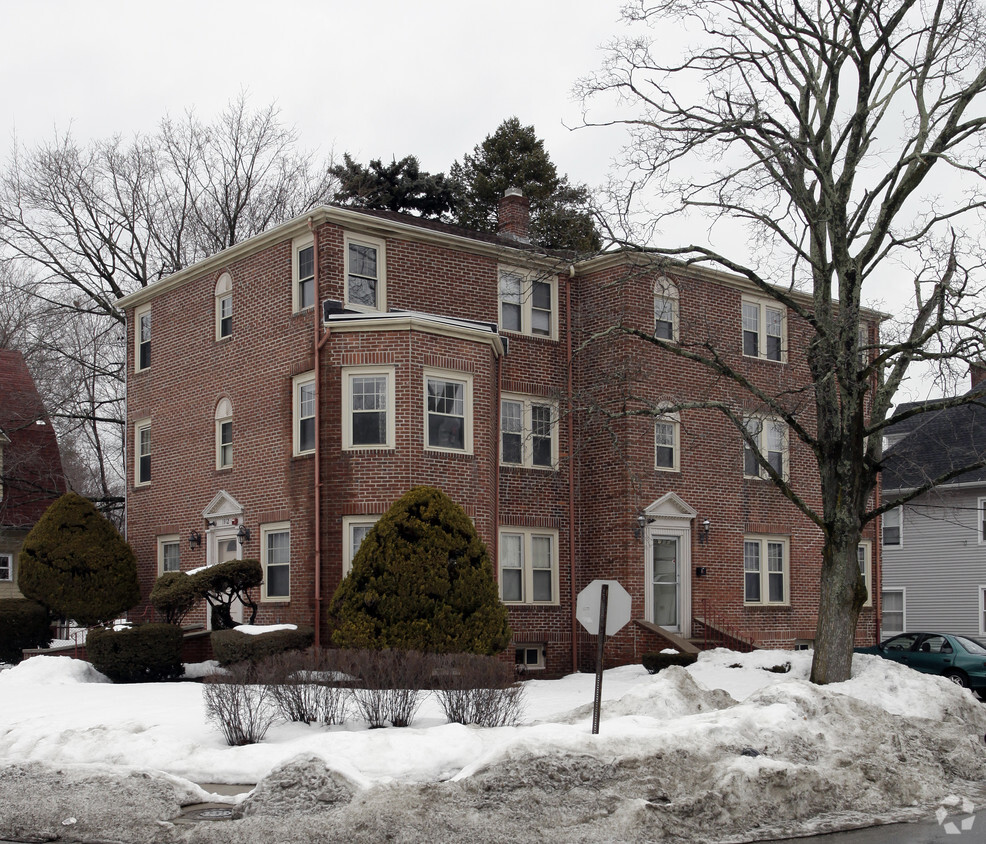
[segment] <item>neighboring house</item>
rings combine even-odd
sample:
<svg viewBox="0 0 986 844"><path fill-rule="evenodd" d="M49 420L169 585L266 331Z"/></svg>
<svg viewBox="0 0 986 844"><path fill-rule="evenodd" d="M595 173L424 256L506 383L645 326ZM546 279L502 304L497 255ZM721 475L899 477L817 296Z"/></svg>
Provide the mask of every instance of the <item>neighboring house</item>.
<svg viewBox="0 0 986 844"><path fill-rule="evenodd" d="M970 635L986 635L986 467L961 474L939 487L885 513L882 519L882 586L881 637L908 630L931 630ZM942 474L983 459L986 454L986 367L974 364L971 369L970 404L915 415L887 429L882 481L884 504ZM898 406L895 416L920 407L920 402Z"/></svg>
<svg viewBox="0 0 986 844"><path fill-rule="evenodd" d="M616 578L631 592L634 620L607 647L613 661L627 661L713 626L759 644L787 647L809 644L814 635L822 542L820 533L764 477L734 427L717 411L622 415L685 399L719 397L744 412L770 460L802 488L818 483L811 457L781 424L697 365L674 359L612 328L627 324L678 342L714 342L725 359L766 390L800 392L809 379L804 354L807 326L738 277L701 269L670 269L625 253L576 262L532 248L527 239L528 202L510 190L501 202L499 235L488 235L389 212L323 206L125 297L128 326L128 537L136 551L144 597L159 574L243 556L260 559L265 572L259 621L316 624L320 642L328 643L328 606L364 535L402 493L420 483L439 486L466 509L490 551L513 632L516 657L527 668L564 671L593 662L593 641L575 621L574 596L594 578ZM860 625L861 642L873 640L872 610L866 610Z"/></svg>
<svg viewBox="0 0 986 844"><path fill-rule="evenodd" d="M0 598L22 597L17 587L18 557L25 536L52 502L66 491L56 436L22 355L16 351L0 349Z"/></svg>

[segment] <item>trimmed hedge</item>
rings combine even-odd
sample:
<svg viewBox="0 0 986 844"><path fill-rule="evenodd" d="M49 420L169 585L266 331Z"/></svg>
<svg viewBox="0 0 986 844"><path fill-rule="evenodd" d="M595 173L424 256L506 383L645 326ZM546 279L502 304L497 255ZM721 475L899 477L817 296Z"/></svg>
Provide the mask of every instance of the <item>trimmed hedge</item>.
<svg viewBox="0 0 986 844"><path fill-rule="evenodd" d="M112 620L138 603L140 595L135 556L131 548L112 524L86 499L74 493L65 493L48 508L24 540L19 559L18 587L24 596L45 606L53 617L71 619L86 627Z"/></svg>
<svg viewBox="0 0 986 844"><path fill-rule="evenodd" d="M48 614L44 607L34 601L22 598L0 599L0 662L16 664L23 660L22 651L27 648L46 648L51 642L50 624Z"/></svg>
<svg viewBox="0 0 986 844"><path fill-rule="evenodd" d="M201 601L203 596L195 580L185 572L171 571L161 575L153 585L149 598L152 605L163 614L167 623L180 625L189 612Z"/></svg>
<svg viewBox="0 0 986 844"><path fill-rule="evenodd" d="M182 676L184 670L181 659L182 633L180 627L164 623L152 623L121 630L99 629L91 630L87 637L86 646L88 659L96 669L117 683L148 682L173 679Z"/></svg>
<svg viewBox="0 0 986 844"><path fill-rule="evenodd" d="M271 656L293 650L303 650L311 646L314 640L314 629L309 627L300 627L294 630L288 629L277 630L256 634L241 633L237 628L213 631L210 635L214 658L222 665L230 665L247 661L254 663Z"/></svg>
<svg viewBox="0 0 986 844"><path fill-rule="evenodd" d="M495 654L505 649L512 638L506 609L500 600L491 559L472 521L461 507L436 487L415 487L398 499L362 541L349 573L335 592L331 607L334 624L332 643L341 648L457 653Z"/></svg>
<svg viewBox="0 0 986 844"><path fill-rule="evenodd" d="M697 654L677 653L668 654L666 653L649 653L642 656L642 663L644 668L651 674L655 674L667 667L674 665L679 666L686 667L694 663L697 659Z"/></svg>

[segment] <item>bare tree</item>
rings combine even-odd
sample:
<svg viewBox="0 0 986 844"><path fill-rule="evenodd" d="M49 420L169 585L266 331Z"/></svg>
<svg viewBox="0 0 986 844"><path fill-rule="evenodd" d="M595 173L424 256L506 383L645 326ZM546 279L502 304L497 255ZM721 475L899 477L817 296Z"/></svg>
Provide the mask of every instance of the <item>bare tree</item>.
<svg viewBox="0 0 986 844"><path fill-rule="evenodd" d="M585 124L628 127L627 179L613 187L612 237L627 246L647 242L648 233L633 229L634 201L652 186L661 191L649 225L657 227L672 214L695 213L742 222L758 253L756 266L701 244L649 250L684 263L714 265L743 277L809 327L808 361L812 391L809 402L774 392L744 375L717 347L672 342L632 328L631 332L669 355L699 362L785 424L816 462L821 489L798 489L770 465L733 405L717 400L705 404L728 415L768 478L824 533L824 547L812 679L821 684L849 678L855 627L865 595L855 555L862 528L900 500L882 505L874 497L882 456L881 437L898 390L915 365L929 362L944 370L982 356L986 316L977 243L984 197L984 125L981 96L986 86L986 32L981 9L973 0L819 1L807 7L797 0L640 0L623 12L634 26L686 24L697 44L676 57L677 39L629 38L613 43L604 69L579 84L587 108L615 94L616 119L594 121L586 110ZM887 325L878 343L859 334L864 285L881 278L909 278L910 306L896 311L905 318ZM986 462L981 458L933 479L903 501ZM969 400L965 397L925 403L924 411Z"/></svg>
<svg viewBox="0 0 986 844"><path fill-rule="evenodd" d="M0 255L8 265L0 308L0 339L17 334L19 349L26 343L35 351L27 357L60 433L63 450L84 460L72 481L111 511L122 506L125 348L124 316L115 303L129 293L331 198L336 183L330 172L331 163L299 149L297 131L283 125L273 104L253 111L242 94L213 123L204 123L190 113L180 123L165 117L156 133L126 141L119 136L81 144L67 132L32 149L17 149L0 178Z"/></svg>

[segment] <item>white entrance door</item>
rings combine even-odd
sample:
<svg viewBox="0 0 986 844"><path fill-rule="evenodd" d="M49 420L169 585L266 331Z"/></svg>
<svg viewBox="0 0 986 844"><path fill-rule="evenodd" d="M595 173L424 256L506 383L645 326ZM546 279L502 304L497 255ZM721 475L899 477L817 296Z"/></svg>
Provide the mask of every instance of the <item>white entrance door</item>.
<svg viewBox="0 0 986 844"><path fill-rule="evenodd" d="M681 574L678 537L670 536L652 535L652 602L654 623L673 632L679 632L681 628Z"/></svg>
<svg viewBox="0 0 986 844"><path fill-rule="evenodd" d="M226 529L217 529L211 538L214 543L214 551L210 565L216 564L240 558L240 545L235 533L236 527ZM241 601L237 599L231 605L230 612L232 619L239 624L243 623L244 607ZM207 627L211 630L211 613L207 611Z"/></svg>

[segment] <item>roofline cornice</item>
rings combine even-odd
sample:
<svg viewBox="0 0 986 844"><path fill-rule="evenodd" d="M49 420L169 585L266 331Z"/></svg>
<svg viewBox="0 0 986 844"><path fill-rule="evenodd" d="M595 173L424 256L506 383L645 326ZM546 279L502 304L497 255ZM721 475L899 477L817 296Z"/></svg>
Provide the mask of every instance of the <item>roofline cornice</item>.
<svg viewBox="0 0 986 844"><path fill-rule="evenodd" d="M457 338L488 345L499 358L504 355L503 342L499 335L487 330L475 329L460 325L453 325L437 321L430 320L423 316L394 314L382 318L370 320L356 318L350 321L342 319L333 319L328 325L331 334L355 332L384 331L416 331L441 336Z"/></svg>
<svg viewBox="0 0 986 844"><path fill-rule="evenodd" d="M309 230L309 225L334 224L353 232L385 238L389 236L419 242L454 248L507 263L533 266L554 273L560 273L569 266L570 262L540 252L512 247L506 244L486 242L448 232L439 231L408 223L377 217L351 209L322 205L306 213L216 253L117 300L117 307L127 309L144 304L163 294L210 273L217 273L231 264L282 241L306 234Z"/></svg>

